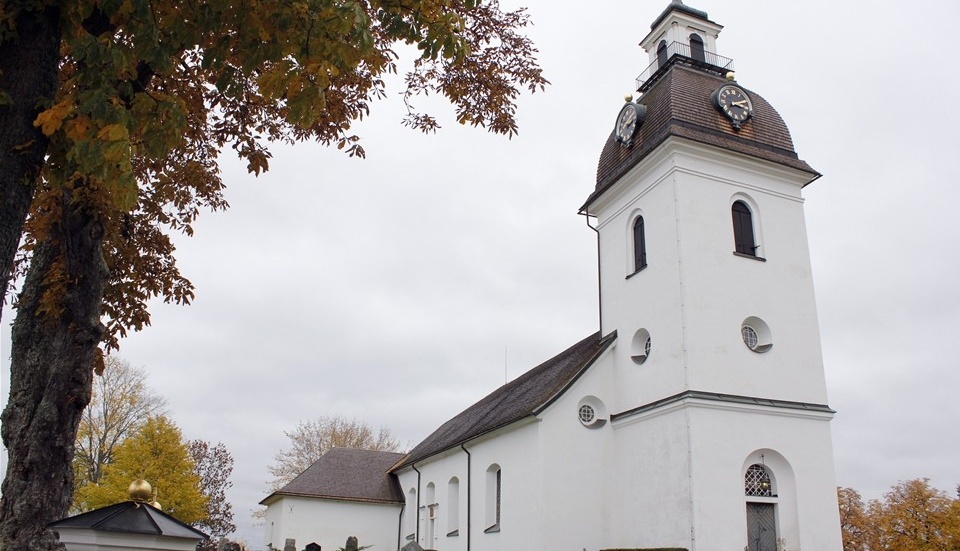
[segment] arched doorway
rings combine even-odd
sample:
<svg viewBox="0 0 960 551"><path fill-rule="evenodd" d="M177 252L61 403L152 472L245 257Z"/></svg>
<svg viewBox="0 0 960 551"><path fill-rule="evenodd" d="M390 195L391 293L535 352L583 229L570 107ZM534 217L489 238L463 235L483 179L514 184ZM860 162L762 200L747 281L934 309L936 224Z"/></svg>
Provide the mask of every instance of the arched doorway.
<svg viewBox="0 0 960 551"><path fill-rule="evenodd" d="M777 551L776 500L776 494L773 476L763 463L749 465L744 478L744 487L747 500L746 505L747 531L747 551Z"/></svg>

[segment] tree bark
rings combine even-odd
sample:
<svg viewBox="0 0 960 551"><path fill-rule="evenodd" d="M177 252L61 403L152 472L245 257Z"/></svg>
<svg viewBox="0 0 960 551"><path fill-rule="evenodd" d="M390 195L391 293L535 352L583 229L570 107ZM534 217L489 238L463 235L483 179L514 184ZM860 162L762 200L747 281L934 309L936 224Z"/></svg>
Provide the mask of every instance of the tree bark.
<svg viewBox="0 0 960 551"><path fill-rule="evenodd" d="M59 226L36 249L20 296L12 333L10 398L1 418L0 435L8 451L9 462L2 488L3 497L0 506L0 549L19 550L43 550L57 548L56 539L45 525L65 516L70 506L73 483L72 463L76 434L83 410L91 398L92 370L99 360L99 345L104 332L100 317L103 289L108 273L102 254L103 228L95 213L83 209L66 186L63 191ZM63 311L56 316L40 311L47 288L61 278L67 283L62 301Z"/></svg>
<svg viewBox="0 0 960 551"><path fill-rule="evenodd" d="M10 103L0 106L0 299L6 296L15 256L49 141L33 123L39 111L49 105L54 96L57 86L60 41L59 10L53 6L41 12L25 10L17 15L15 21L17 36L0 43L0 90L8 95Z"/></svg>

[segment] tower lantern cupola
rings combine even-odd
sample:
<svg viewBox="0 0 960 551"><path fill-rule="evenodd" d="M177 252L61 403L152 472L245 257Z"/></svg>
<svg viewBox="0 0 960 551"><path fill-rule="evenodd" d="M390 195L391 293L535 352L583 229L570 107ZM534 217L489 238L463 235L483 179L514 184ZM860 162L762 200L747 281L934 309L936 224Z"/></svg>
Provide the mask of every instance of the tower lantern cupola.
<svg viewBox="0 0 960 551"><path fill-rule="evenodd" d="M733 70L733 60L717 55L716 40L723 27L709 19L706 12L688 6L680 0L673 0L651 26L651 31L639 44L648 54L650 65L637 79L637 88L642 94L654 84L670 65L679 62L698 67L721 76Z"/></svg>

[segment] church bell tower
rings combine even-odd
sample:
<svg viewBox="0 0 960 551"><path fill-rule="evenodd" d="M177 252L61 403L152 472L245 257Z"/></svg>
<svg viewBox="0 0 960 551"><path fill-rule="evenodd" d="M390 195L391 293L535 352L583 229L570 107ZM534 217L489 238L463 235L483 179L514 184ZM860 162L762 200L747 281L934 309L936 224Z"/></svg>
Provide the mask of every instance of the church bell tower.
<svg viewBox="0 0 960 551"><path fill-rule="evenodd" d="M623 503L635 504L621 514L650 519L649 527L631 533L629 518L619 519L620 539L696 550L839 551L841 546L829 422L834 413L828 406L801 190L821 175L796 154L787 125L766 99L734 78L733 61L716 53L720 27L702 11L673 0L654 22L640 44L648 52L650 64L637 80L638 99L622 104L600 157L595 188L581 209L599 233L601 334L617 333L613 364L614 393L611 419L618 443L617 488Z"/></svg>

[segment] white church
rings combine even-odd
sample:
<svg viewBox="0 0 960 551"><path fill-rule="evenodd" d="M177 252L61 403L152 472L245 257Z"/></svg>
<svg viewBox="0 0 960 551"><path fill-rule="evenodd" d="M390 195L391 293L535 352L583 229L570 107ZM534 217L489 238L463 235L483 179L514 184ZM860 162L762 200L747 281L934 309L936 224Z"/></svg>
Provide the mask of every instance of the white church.
<svg viewBox="0 0 960 551"><path fill-rule="evenodd" d="M266 543L280 549L292 538L299 549L314 541L327 551L343 546L348 534L377 551L397 550L415 541L423 548L444 551L587 551L677 548L692 551L841 551L841 543L827 397L801 191L821 175L796 155L787 126L767 100L733 80L732 61L715 53L721 27L704 12L673 0L654 22L640 45L649 53L650 65L637 81L639 98L622 106L599 160L596 186L580 209L599 236L600 330L500 388L445 423L406 454L333 449L291 483L266 498Z"/></svg>

